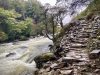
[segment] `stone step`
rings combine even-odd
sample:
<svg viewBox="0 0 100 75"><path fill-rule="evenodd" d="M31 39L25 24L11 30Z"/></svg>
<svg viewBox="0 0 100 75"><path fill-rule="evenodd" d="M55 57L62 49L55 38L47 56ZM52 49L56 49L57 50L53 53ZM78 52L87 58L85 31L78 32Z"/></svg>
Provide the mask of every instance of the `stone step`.
<svg viewBox="0 0 100 75"><path fill-rule="evenodd" d="M61 71L61 75L73 75L73 73L74 75L73 70L61 70L60 73Z"/></svg>
<svg viewBox="0 0 100 75"><path fill-rule="evenodd" d="M71 64L74 62L78 62L76 63L83 62L88 62L90 61L86 58L80 58L68 57L63 57L62 59L62 63L63 62Z"/></svg>
<svg viewBox="0 0 100 75"><path fill-rule="evenodd" d="M70 48L85 48L87 46L84 44L76 43L72 43L74 44L71 44Z"/></svg>
<svg viewBox="0 0 100 75"><path fill-rule="evenodd" d="M79 40L73 40L74 43L78 43L82 44L87 43L87 41Z"/></svg>
<svg viewBox="0 0 100 75"><path fill-rule="evenodd" d="M89 38L89 35L87 34L80 34L76 37L79 38Z"/></svg>
<svg viewBox="0 0 100 75"><path fill-rule="evenodd" d="M89 58L91 59L95 59L100 57L100 49L98 50L93 50L93 51L89 53Z"/></svg>

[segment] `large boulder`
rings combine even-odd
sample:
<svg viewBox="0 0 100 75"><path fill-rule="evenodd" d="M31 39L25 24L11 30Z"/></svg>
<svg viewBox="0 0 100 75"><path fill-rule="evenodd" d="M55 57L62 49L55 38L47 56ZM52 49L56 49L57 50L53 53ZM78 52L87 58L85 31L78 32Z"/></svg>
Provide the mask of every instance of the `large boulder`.
<svg viewBox="0 0 100 75"><path fill-rule="evenodd" d="M54 60L55 59L55 55L53 53L47 52L49 53L44 53L35 57L34 60L36 63L36 67L38 68L42 68L43 67L43 63L48 62L46 61Z"/></svg>

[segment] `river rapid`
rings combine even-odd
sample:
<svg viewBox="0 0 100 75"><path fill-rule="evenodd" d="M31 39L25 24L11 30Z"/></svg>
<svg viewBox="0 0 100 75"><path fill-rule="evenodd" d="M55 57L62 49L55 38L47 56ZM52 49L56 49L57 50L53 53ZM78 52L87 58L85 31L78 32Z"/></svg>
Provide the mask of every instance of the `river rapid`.
<svg viewBox="0 0 100 75"><path fill-rule="evenodd" d="M52 44L52 41L47 38L41 37L36 38L30 39L26 41L22 41L12 42L8 43L0 44L0 75L34 75L34 71L36 70L36 65L33 59L34 59L34 57L40 54L47 52L49 52L49 48L48 45Z"/></svg>

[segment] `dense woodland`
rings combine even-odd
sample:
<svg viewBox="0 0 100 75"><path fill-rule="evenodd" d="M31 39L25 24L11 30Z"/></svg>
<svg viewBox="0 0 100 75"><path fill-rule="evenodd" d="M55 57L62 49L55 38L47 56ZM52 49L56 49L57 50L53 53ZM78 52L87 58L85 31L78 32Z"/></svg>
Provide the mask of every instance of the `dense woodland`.
<svg viewBox="0 0 100 75"><path fill-rule="evenodd" d="M17 39L21 39L22 40L27 38L25 37L34 36L35 36L39 34L41 35L43 34L42 31L45 30L45 26L44 19L45 18L44 13L45 15L44 10L44 8L42 4L36 0L26 0L28 1L22 0L0 0L0 42L5 41L9 41ZM51 25L49 24L51 24L48 20L49 26L48 24L49 30L48 29L49 33L52 32Z"/></svg>
<svg viewBox="0 0 100 75"><path fill-rule="evenodd" d="M92 0L72 0L74 1L70 3L70 1L68 0L57 0L57 1L55 5L56 6L52 6L48 3L47 3L43 6L41 3L36 0L0 0L0 42L16 40L15 39L23 40L27 38L27 37L41 35L45 34L45 36L46 36L54 42L56 39L55 33L59 31L59 30L64 27L63 22L62 22L66 15L68 15L68 12L71 16L72 15L76 13L77 13L75 9L79 9L77 8L85 5L86 7ZM93 4L92 2L92 7L91 5L88 7L89 9L79 15L75 18L72 20L79 18L80 18L89 14L93 13L93 11L98 10L99 6L97 3L98 2L100 2L99 0L94 0ZM52 38L50 38L48 34L52 34ZM60 28L58 26L56 25L60 25ZM64 30L63 28L62 30Z"/></svg>

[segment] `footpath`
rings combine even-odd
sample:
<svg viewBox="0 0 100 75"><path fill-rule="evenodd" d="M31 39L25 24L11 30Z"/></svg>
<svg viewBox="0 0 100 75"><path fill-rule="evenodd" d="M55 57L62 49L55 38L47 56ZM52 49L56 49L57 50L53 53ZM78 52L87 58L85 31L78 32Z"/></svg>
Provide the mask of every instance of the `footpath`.
<svg viewBox="0 0 100 75"><path fill-rule="evenodd" d="M100 16L96 15L92 22L89 22L84 19L86 18L82 18L74 22L70 23L71 27L71 29L65 32L67 33L65 34L60 42L60 43L56 48L54 52L55 56L56 56L56 60L46 62L43 66L43 68L39 69L38 74L39 75L100 75Z"/></svg>

